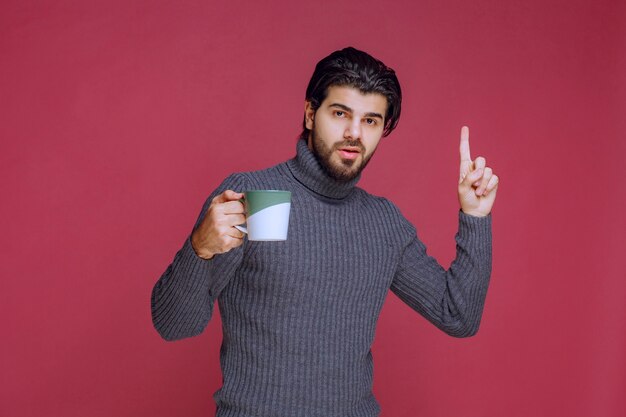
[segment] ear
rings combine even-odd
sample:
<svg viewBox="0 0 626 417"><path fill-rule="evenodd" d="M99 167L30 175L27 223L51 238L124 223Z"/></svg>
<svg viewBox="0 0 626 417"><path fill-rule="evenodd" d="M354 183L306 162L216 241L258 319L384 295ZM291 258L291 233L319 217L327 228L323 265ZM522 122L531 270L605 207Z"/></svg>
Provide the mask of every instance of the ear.
<svg viewBox="0 0 626 417"><path fill-rule="evenodd" d="M312 107L310 101L305 101L305 125L308 130L312 130L313 129L313 125L315 113L315 111Z"/></svg>

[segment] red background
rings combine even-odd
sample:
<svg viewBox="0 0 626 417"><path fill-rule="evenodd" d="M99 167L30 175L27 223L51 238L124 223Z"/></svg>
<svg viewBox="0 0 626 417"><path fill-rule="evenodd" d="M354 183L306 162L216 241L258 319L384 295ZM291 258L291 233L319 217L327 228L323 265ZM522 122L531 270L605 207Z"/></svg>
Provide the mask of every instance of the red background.
<svg viewBox="0 0 626 417"><path fill-rule="evenodd" d="M429 1L386 3L364 0L342 2L142 1L3 1L0 12L0 151L2 318L0 413L4 416L213 416L212 393L221 385L218 356L222 328L216 315L202 336L170 344L160 339L150 321L149 292L188 234L206 196L231 172L264 168L293 156L302 118L304 90L316 62L331 51L350 45L364 49L396 69L404 90L403 114L398 129L383 142L359 184L368 191L391 198L417 228L429 251L446 269L453 258L457 216L458 139L461 125L470 125L472 157L484 156L501 180L493 215L493 274L480 333L471 339L452 339L437 330L391 294L383 310L374 347L376 395L386 417L623 416L626 368L624 242L626 91L626 10L622 1Z"/></svg>

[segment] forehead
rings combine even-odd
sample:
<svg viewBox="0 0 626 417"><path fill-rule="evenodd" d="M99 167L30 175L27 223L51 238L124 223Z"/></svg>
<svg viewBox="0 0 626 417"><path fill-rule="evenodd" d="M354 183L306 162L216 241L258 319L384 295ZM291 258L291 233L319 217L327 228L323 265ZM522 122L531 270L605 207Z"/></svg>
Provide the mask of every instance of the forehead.
<svg viewBox="0 0 626 417"><path fill-rule="evenodd" d="M371 93L363 94L359 89L348 86L332 86L328 88L328 93L326 99L322 102L321 106L330 106L334 104L341 104L348 107L358 113L377 113L385 116L387 105L387 100L385 96L379 93Z"/></svg>

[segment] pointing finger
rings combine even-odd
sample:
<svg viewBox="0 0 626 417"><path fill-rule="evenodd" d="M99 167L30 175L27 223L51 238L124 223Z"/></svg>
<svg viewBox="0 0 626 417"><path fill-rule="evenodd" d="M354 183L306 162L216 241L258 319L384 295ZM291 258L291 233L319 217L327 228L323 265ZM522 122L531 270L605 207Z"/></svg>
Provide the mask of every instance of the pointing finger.
<svg viewBox="0 0 626 417"><path fill-rule="evenodd" d="M472 169L472 162L470 154L469 141L469 130L467 126L463 126L461 130L461 137L459 151L460 149L460 160L459 183L462 182L465 177Z"/></svg>
<svg viewBox="0 0 626 417"><path fill-rule="evenodd" d="M469 129L467 126L463 126L461 130L460 151L460 158L462 162L467 161L471 162L470 150L469 139Z"/></svg>

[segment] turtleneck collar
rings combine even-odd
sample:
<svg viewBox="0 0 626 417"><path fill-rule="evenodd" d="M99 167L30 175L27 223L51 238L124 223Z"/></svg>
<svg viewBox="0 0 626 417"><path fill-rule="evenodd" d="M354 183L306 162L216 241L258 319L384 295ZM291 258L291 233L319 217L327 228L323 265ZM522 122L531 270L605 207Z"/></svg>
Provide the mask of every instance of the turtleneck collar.
<svg viewBox="0 0 626 417"><path fill-rule="evenodd" d="M318 194L329 198L338 199L342 199L348 196L355 187L360 178L360 175L348 182L340 182L328 176L309 148L305 139L299 139L297 143L297 152L296 157L286 162L287 166L294 177L308 189Z"/></svg>

